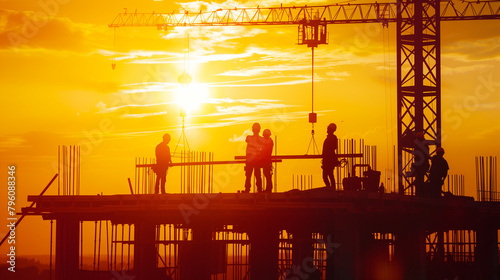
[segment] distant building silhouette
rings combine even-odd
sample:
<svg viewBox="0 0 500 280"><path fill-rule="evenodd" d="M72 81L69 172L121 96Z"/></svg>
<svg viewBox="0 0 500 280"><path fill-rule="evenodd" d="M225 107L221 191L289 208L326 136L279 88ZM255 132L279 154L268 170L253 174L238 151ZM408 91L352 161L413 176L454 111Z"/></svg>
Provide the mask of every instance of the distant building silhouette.
<svg viewBox="0 0 500 280"><path fill-rule="evenodd" d="M338 140L334 133L337 127L334 123L330 123L327 128L327 137L323 144L322 158L323 180L327 187L336 187L334 175L334 168L339 165L339 161L337 156L336 151L338 147Z"/></svg>
<svg viewBox="0 0 500 280"><path fill-rule="evenodd" d="M172 163L170 149L168 145L171 139L171 137L168 133L163 135L163 141L157 145L155 150L156 158L156 164L153 169L157 176L155 184L155 194L158 194L160 190L160 183L161 185L161 194L165 194L166 175L169 167Z"/></svg>

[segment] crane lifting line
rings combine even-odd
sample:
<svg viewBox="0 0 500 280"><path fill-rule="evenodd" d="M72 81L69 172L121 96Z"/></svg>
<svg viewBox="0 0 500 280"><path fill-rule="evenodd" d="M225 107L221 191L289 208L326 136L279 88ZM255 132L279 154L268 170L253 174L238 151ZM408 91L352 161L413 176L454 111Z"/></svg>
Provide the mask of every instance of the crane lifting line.
<svg viewBox="0 0 500 280"><path fill-rule="evenodd" d="M311 115L315 114L314 111L314 46L311 47L312 51L312 57L311 84ZM311 126L312 126L311 131L311 137L306 154L308 154L312 144L312 150L313 156L317 151L319 155L319 150L316 143L314 135L315 134L314 125L315 122L312 122L310 118Z"/></svg>
<svg viewBox="0 0 500 280"><path fill-rule="evenodd" d="M183 149L181 153L181 158L184 156L188 156L190 149L186 133L185 132L185 118L187 113L180 103L179 105L180 115L182 119L181 134L175 147L173 155L175 156L178 146L182 142ZM188 75L189 69L189 53L190 49L189 42L189 34L186 30L185 45L183 55L182 73L179 79L180 84L181 82L181 87L183 87L185 81L187 86L192 81L188 80L183 80L191 77ZM187 151L186 149L187 146Z"/></svg>
<svg viewBox="0 0 500 280"><path fill-rule="evenodd" d="M112 65L112 70L115 70L116 66L116 28L118 27L113 27L113 49L112 60L111 67Z"/></svg>

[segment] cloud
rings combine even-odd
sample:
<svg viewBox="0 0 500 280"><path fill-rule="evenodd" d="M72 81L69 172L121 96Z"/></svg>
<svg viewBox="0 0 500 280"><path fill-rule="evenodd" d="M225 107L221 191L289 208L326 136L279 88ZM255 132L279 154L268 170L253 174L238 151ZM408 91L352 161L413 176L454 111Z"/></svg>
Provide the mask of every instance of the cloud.
<svg viewBox="0 0 500 280"><path fill-rule="evenodd" d="M443 53L448 54L445 56L453 58L458 61L462 61L465 62L469 61L486 60L500 60L500 37L496 37L483 39L479 39L472 41L468 41L464 40L449 44L444 48Z"/></svg>
<svg viewBox="0 0 500 280"><path fill-rule="evenodd" d="M294 71L300 71L309 69L312 67L309 65L289 65L282 64L278 65L271 65L273 66L266 65L250 67L238 70L234 70L226 71L217 75L224 76L248 76L246 77L263 75L270 72Z"/></svg>
<svg viewBox="0 0 500 280"><path fill-rule="evenodd" d="M4 136L0 137L0 151L8 150L9 149L14 148L27 147L25 143L26 143L26 139L23 138L18 136Z"/></svg>
<svg viewBox="0 0 500 280"><path fill-rule="evenodd" d="M141 118L154 116L165 115L168 113L165 111L161 111L163 112L144 113L140 114L126 114L122 115L122 118Z"/></svg>
<svg viewBox="0 0 500 280"><path fill-rule="evenodd" d="M216 112L213 114L218 116L223 115L233 115L248 114L268 110L296 107L296 105L293 105L278 103L277 104L278 100L256 99L230 99L228 98L224 99L220 99L215 101L217 102L212 104L220 104L227 106L215 105ZM214 101L209 100L210 103ZM209 115L203 115L206 116L211 116Z"/></svg>
<svg viewBox="0 0 500 280"><path fill-rule="evenodd" d="M98 113L109 113L118 111L122 109L126 109L129 110L132 108L150 108L159 106L163 107L164 105L173 104L175 103L173 102L154 103L150 104L130 104L122 105L108 108L107 109L105 104L101 102L99 102L97 107L98 109ZM103 106L99 104L104 104L104 106Z"/></svg>
<svg viewBox="0 0 500 280"><path fill-rule="evenodd" d="M326 74L327 76L336 77L346 77L351 75L351 74L345 71L339 72L332 71L328 71Z"/></svg>
<svg viewBox="0 0 500 280"><path fill-rule="evenodd" d="M485 139L489 139L493 137L491 136L498 132L500 132L500 126L494 126L477 132L471 135L470 135L469 139L478 140Z"/></svg>
<svg viewBox="0 0 500 280"><path fill-rule="evenodd" d="M311 78L306 76L300 75L294 76L287 76L289 77L283 76L279 77L263 78L267 80L276 79L288 79L288 81L277 82L269 83L253 83L245 84L239 83L242 81L230 83L212 83L207 86L216 88L231 87L265 87L276 86L291 85L295 85L307 83L311 83ZM322 80L319 77L316 81Z"/></svg>
<svg viewBox="0 0 500 280"><path fill-rule="evenodd" d="M202 1L198 0L199 1L193 1L182 3L178 3L183 9L188 11L195 12L199 12L214 11L220 9L248 8L257 8L257 6L264 7L276 7L281 5L285 6L290 5L307 5L325 3L329 3L328 1L322 0L265 0L256 2L251 0L247 1L236 1L232 0L224 1L222 3Z"/></svg>
<svg viewBox="0 0 500 280"><path fill-rule="evenodd" d="M17 11L0 9L0 49L17 49L36 48L58 50L80 51L88 49L88 45L87 38L93 26L89 24L75 23L66 18L62 18L48 15L42 11Z"/></svg>
<svg viewBox="0 0 500 280"><path fill-rule="evenodd" d="M164 63L180 63L183 57L182 53L151 50L131 50L127 52L123 52L113 51L102 49L100 49L94 52L92 52L107 57L114 57L114 61L130 61L130 63L141 63L145 64Z"/></svg>
<svg viewBox="0 0 500 280"><path fill-rule="evenodd" d="M120 92L124 94L149 93L147 92L171 92L175 90L179 85L178 83L174 83L154 82L145 82L143 83L131 84L125 85L123 86L133 87L135 88L132 88L120 89Z"/></svg>
<svg viewBox="0 0 500 280"><path fill-rule="evenodd" d="M249 129L247 129L239 136L238 137L235 133L232 138L229 139L229 142L243 142L245 141L247 136L251 134L253 132Z"/></svg>
<svg viewBox="0 0 500 280"><path fill-rule="evenodd" d="M443 65L442 68L442 75L447 75L464 74L477 71L481 71L488 70L494 68L494 65L478 64L477 65L465 66L451 67Z"/></svg>
<svg viewBox="0 0 500 280"><path fill-rule="evenodd" d="M500 109L500 102L494 102L490 103L484 103L480 105L485 109L483 110L488 110L492 109L495 110Z"/></svg>
<svg viewBox="0 0 500 280"><path fill-rule="evenodd" d="M227 107L221 106L216 106L216 108L219 113L226 114L247 114L257 112L263 110L269 109L275 107L273 108L288 107L285 105L279 105L275 106L271 105L272 106L266 105L259 105L254 107L248 106L225 106Z"/></svg>
<svg viewBox="0 0 500 280"><path fill-rule="evenodd" d="M272 102L276 102L279 100L265 99L234 99L227 97L225 98L210 98L208 99L208 103L216 104L229 103L237 103L254 104L267 103Z"/></svg>
<svg viewBox="0 0 500 280"><path fill-rule="evenodd" d="M0 150L1 154L0 159L7 160L17 159L23 155L26 155L26 161L35 161L41 156L53 156L57 149L57 144L66 143L71 136L69 134L57 133L42 131L27 131L29 132L14 134L0 134Z"/></svg>
<svg viewBox="0 0 500 280"><path fill-rule="evenodd" d="M237 42L228 42L234 40L239 40L243 38L250 38L267 33L267 29L244 26L205 26L201 28L197 27L177 27L172 30L166 35L162 37L169 40L180 38L185 38L187 33L189 36L189 46L196 51L201 51L212 52L215 46L226 48L231 48L235 46Z"/></svg>
<svg viewBox="0 0 500 280"><path fill-rule="evenodd" d="M259 65L239 69L226 71L218 74L220 76L230 76L253 77L263 75L270 76L270 73L280 74L282 72L294 72L305 71L309 72L311 68L311 57L307 50L299 48L266 48L251 46L245 50L248 58L252 58L254 60L247 60L248 64L254 63ZM338 78L349 76L346 72L333 72L330 68L339 66L350 65L364 65L375 64L383 62L383 54L374 53L368 56L360 57L344 49L321 49L316 52L315 57L316 57L314 66L316 70L327 70L327 76Z"/></svg>
<svg viewBox="0 0 500 280"><path fill-rule="evenodd" d="M246 58L250 57L253 54L244 52L246 53L228 54L207 54L191 53L189 63L192 64L199 64L212 62L223 61L227 61ZM137 64L181 64L183 63L181 55L177 55L177 57L175 57L171 54L172 57L152 57L152 54L150 59L145 59L139 56L134 55L130 55L118 57L121 60L127 59L131 59L130 63Z"/></svg>

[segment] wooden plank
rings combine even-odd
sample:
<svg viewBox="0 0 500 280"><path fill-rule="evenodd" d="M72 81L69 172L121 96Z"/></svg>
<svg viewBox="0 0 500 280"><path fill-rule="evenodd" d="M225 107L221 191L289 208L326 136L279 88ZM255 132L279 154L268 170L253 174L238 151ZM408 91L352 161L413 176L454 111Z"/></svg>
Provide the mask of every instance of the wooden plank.
<svg viewBox="0 0 500 280"><path fill-rule="evenodd" d="M276 156L272 156L272 159L280 160L285 159L321 159L323 155L278 155ZM352 158L363 157L363 154L357 153L359 154L337 154L337 157L342 158ZM239 160L244 159L247 157L245 156L235 156L235 160Z"/></svg>
<svg viewBox="0 0 500 280"><path fill-rule="evenodd" d="M212 165L231 164L244 164L247 162L245 161L240 160L236 160L234 161L212 161L192 162L174 163L169 166L186 166L205 165ZM155 164L137 164L136 167L151 167L155 166ZM282 160L280 159L275 159L271 161L274 162L282 162Z"/></svg>

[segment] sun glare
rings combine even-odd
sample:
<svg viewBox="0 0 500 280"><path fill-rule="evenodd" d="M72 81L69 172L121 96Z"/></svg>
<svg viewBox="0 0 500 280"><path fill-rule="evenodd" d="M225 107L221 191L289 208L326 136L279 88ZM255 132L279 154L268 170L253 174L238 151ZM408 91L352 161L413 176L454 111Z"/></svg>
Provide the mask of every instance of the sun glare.
<svg viewBox="0 0 500 280"><path fill-rule="evenodd" d="M179 85L176 92L176 101L179 106L183 110L188 114L190 114L199 109L203 103L205 103L208 97L208 89L204 84L193 83L188 85Z"/></svg>

